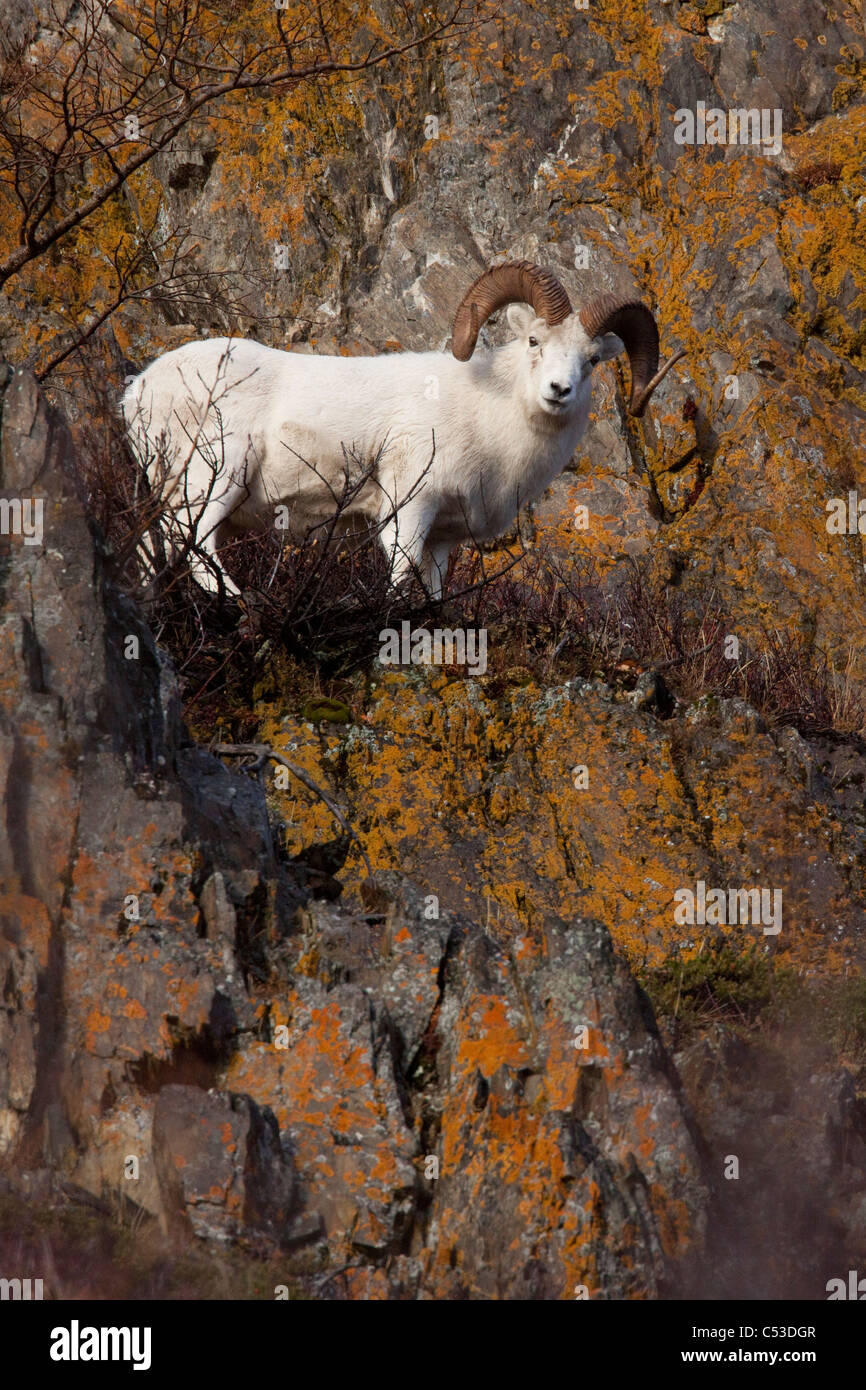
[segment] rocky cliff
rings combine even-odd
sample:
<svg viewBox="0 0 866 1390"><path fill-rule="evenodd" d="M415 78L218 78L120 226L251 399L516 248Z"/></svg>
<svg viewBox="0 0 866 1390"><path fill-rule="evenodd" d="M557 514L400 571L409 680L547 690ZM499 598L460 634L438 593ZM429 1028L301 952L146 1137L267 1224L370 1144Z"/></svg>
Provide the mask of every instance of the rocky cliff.
<svg viewBox="0 0 866 1390"><path fill-rule="evenodd" d="M856 516L866 437L863 23L854 6L758 0L514 6L407 75L372 78L356 104L239 106L232 124L202 122L127 195L126 216L151 195L195 233L203 267L222 270L245 318L216 295L197 308L135 302L118 309L100 345L116 378L178 341L235 327L276 343L355 352L445 345L462 289L495 254L550 264L575 300L599 290L635 290L655 309L666 351L687 350L640 423L626 417L620 366L598 371L593 425L572 465L524 520L524 536L566 568L590 563L608 595L622 592L638 560L655 597L697 624L710 603L768 681L764 708L712 686L718 667L690 691L661 669L624 681L565 656L544 678L530 662L485 673L369 666L339 691L345 722L315 720L287 688L279 658L259 672L245 724L335 797L359 839L339 837L330 808L300 782L231 770L187 732L174 671L120 584L88 516L69 430L25 370L3 370L0 498L44 498L44 540L0 536L0 766L6 811L0 843L0 1147L9 1193L130 1204L176 1248L198 1241L268 1260L299 1296L365 1298L825 1297L826 1281L866 1262L866 1075L863 556ZM679 143L675 132L702 110L767 112L767 143ZM3 313L8 357L37 364L42 336L62 307L55 287L38 326L15 315L35 288L23 280ZM764 915L745 923L675 908L714 890L765 892ZM778 653L821 670L829 698L823 719L806 718ZM55 268L69 300L97 293L92 261ZM49 387L79 428L74 377ZM854 495L854 526L829 527L833 501ZM273 240L290 245L289 270L271 273Z"/></svg>

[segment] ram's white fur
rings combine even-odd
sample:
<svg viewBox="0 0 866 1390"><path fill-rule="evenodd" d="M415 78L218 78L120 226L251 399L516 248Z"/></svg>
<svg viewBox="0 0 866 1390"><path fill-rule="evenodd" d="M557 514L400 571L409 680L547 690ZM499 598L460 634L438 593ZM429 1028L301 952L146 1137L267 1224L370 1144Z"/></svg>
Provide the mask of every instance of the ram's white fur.
<svg viewBox="0 0 866 1390"><path fill-rule="evenodd" d="M378 523L395 582L416 566L433 597L440 595L450 552L460 542L492 540L507 530L522 506L535 500L568 463L589 419L591 366L623 349L613 334L589 340L575 313L553 328L527 306L511 304L506 312L516 340L463 362L446 353L397 353L366 357L343 357L279 351L242 338L191 342L159 358L130 384L122 404L132 442L154 481L160 480L182 534L193 530L217 567L215 550L230 534L273 527L278 506L288 507L290 535L300 538L335 514L346 495L346 476L363 478L341 510L344 523L363 518ZM205 589L217 589L214 571L197 559L192 572ZM238 591L220 566L227 591Z"/></svg>

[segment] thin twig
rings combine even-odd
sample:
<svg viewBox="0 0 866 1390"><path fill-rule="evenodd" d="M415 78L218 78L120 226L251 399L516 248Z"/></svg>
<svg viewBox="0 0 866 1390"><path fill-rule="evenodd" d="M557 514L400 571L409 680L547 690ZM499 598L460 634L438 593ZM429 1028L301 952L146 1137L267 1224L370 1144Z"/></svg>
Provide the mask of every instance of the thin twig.
<svg viewBox="0 0 866 1390"><path fill-rule="evenodd" d="M318 1276L312 1281L319 1292L323 1289L331 1282L347 1272L357 1269L361 1269L366 1267L361 1263L358 1262L345 1265L330 1273Z"/></svg>
<svg viewBox="0 0 866 1390"><path fill-rule="evenodd" d="M300 767L266 744L241 744L219 743L211 746L211 751L221 756L236 757L249 756L254 757L256 761L249 765L249 770L258 772L269 759L284 766L315 795L319 797L357 847L362 857L370 880L375 878L368 856L359 837L331 796L326 792Z"/></svg>
<svg viewBox="0 0 866 1390"><path fill-rule="evenodd" d="M700 647L676 657L658 663L654 662L649 663L648 668L655 671L663 670L678 665L695 657L708 652L716 646L715 640Z"/></svg>

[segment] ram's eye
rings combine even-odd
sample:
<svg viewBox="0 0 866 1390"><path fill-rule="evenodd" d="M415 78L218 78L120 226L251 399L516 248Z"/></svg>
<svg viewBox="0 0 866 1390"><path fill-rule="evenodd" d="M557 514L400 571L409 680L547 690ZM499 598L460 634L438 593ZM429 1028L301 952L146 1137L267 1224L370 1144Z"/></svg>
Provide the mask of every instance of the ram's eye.
<svg viewBox="0 0 866 1390"><path fill-rule="evenodd" d="M538 340L535 336L530 336L528 340L529 347L536 347L539 345Z"/></svg>
<svg viewBox="0 0 866 1390"><path fill-rule="evenodd" d="M599 363L600 359L599 355L592 355L589 360L590 366L593 367Z"/></svg>

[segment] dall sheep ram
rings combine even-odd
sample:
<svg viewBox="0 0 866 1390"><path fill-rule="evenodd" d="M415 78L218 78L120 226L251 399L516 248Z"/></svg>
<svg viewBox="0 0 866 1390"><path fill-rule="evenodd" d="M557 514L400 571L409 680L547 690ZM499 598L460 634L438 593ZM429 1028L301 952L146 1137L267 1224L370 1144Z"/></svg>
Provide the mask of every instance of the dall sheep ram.
<svg viewBox="0 0 866 1390"><path fill-rule="evenodd" d="M341 527L364 519L377 524L395 583L415 568L433 597L440 597L450 553L460 542L494 540L510 527L522 506L535 500L567 465L589 421L592 367L625 349L631 368L630 414L641 415L655 388L682 352L659 370L659 331L650 309L632 298L602 295L574 312L566 291L553 274L527 261L502 263L481 275L467 292L454 318L451 354L432 352L343 357L281 351L245 339L194 341L161 356L129 384L122 407L134 450L167 500L178 534L196 536L210 561L195 557L192 572L206 590L239 593L215 553L231 535L272 527L279 507L289 536L301 538L339 512ZM479 331L489 316L505 305L514 341L472 358Z"/></svg>

